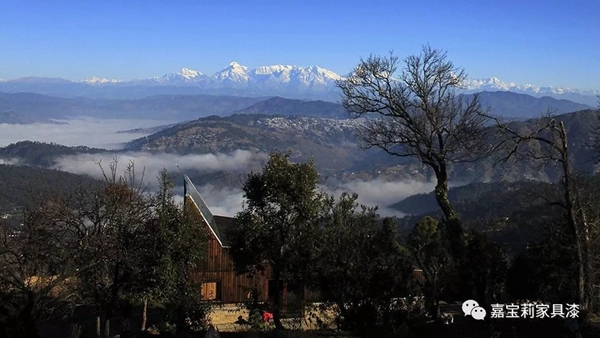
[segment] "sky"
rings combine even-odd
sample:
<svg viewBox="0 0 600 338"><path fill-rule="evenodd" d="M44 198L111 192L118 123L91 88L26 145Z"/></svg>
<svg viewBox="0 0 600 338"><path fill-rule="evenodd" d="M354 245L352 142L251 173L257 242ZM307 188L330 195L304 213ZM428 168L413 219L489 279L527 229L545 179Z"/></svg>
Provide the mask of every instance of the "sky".
<svg viewBox="0 0 600 338"><path fill-rule="evenodd" d="M77 80L94 76L127 80L159 76L188 67L210 75L224 68L233 60L252 69L263 65L286 64L305 66L316 65L345 75L364 57L386 54L390 51L401 57L418 53L423 44L428 43L434 48L446 50L450 59L458 66L463 67L472 78L497 77L506 82L547 86L565 86L581 89L600 89L600 0L546 0L460 1L326 0L278 1L256 0L221 1L135 0L44 1L1 0L0 5L0 78L13 79L27 76L56 77Z"/></svg>

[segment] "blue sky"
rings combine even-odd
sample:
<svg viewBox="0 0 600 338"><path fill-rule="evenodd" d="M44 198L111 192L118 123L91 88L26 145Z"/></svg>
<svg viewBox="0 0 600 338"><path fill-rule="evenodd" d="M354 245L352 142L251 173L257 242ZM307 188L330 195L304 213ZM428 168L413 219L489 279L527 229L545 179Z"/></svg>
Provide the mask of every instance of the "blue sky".
<svg viewBox="0 0 600 338"><path fill-rule="evenodd" d="M75 80L97 76L124 80L157 76L187 67L211 74L236 61L251 68L274 64L318 65L341 74L348 73L361 58L373 54L384 54L391 50L401 57L419 52L421 44L428 43L433 47L447 50L450 58L475 78L495 76L505 81L540 85L567 86L583 89L600 89L600 0L580 0L428 1L279 0L197 1L86 0L78 1L1 0L0 5L0 78L10 79L28 76L59 77Z"/></svg>

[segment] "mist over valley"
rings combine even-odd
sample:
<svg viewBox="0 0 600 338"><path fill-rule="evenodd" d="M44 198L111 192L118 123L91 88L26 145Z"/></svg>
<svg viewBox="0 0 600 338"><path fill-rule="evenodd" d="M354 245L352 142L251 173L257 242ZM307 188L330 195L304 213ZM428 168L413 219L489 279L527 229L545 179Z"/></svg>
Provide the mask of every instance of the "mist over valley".
<svg viewBox="0 0 600 338"><path fill-rule="evenodd" d="M321 175L321 186L324 191L338 195L344 191L358 193L360 203L378 207L383 216L403 216L409 212L391 206L409 196L434 190L433 173L414 159L395 157L376 149L362 149L355 134L356 129L368 120L352 118L339 103L273 97L269 98L199 95L164 95L133 99L112 100L85 98L61 98L35 94L0 94L0 152L0 162L7 164L36 166L101 178L99 163L107 164L116 159L121 164L132 162L140 169L144 169L146 177L151 183L163 167L178 178L181 170L190 176L215 212L231 216L241 209L243 198L241 188L248 173L260 171L271 151L291 152L293 162L313 159ZM588 105L547 97L541 98L510 92L484 92L479 94L483 105L490 108L490 113L513 121L524 128L529 128L527 120L551 109L566 121L568 128L579 131L571 140L578 165L586 170L593 170L586 161L590 154L585 142L595 115ZM461 164L450 167L450 178L454 186L476 182L517 181L523 179L554 180L557 172L539 172L526 162L514 163L501 170L493 166L492 159L475 163ZM47 146L36 142L57 144Z"/></svg>

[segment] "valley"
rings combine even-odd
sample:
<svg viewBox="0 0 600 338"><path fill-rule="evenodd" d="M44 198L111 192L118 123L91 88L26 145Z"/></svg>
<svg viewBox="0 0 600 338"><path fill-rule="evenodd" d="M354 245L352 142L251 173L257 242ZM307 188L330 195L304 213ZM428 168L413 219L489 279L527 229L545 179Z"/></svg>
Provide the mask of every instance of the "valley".
<svg viewBox="0 0 600 338"><path fill-rule="evenodd" d="M269 152L276 151L290 152L292 161L313 160L321 175L320 182L326 191L335 192L349 189L363 197L360 202L371 205L379 205L385 215L421 214L393 206L401 200L416 193L431 191L432 172L414 159L391 156L380 150L361 148L354 131L368 121L368 117L352 118L338 103L283 98L279 97L261 98L201 95L165 95L123 100L53 97L37 94L0 94L0 110L11 111L10 120L4 120L0 127L5 129L4 148L0 148L0 162L63 170L99 178L97 162L107 163L117 157L121 163L132 161L146 169L151 178L164 166L174 175L183 170L206 191L220 197L209 202L215 208L224 200L241 202L241 185L248 173L260 170ZM531 119L550 109L565 123L570 134L569 143L576 168L584 172L594 172L595 167L590 160L595 154L591 146L597 113L587 105L548 97L540 98L511 92L484 92L479 94L483 105L489 107L491 113L511 122L511 127L522 130L533 130L535 121ZM517 182L525 179L552 182L558 178L558 168L546 167L541 172L532 163L520 161L498 165L493 157L481 161L454 165L449 168L450 181L455 186L486 182ZM30 137L37 142L10 142L10 131L23 128L21 139L27 139L28 127L32 131L45 130L46 137ZM372 195L367 198L372 187L390 186L403 181L403 187L383 198ZM55 137L49 132L46 122L60 122ZM235 203L226 209L229 215L235 214ZM89 134L92 130L100 130L96 137ZM75 136L70 141L61 138L68 135ZM105 130L97 127L103 123L107 126ZM84 131L78 138L76 130Z"/></svg>

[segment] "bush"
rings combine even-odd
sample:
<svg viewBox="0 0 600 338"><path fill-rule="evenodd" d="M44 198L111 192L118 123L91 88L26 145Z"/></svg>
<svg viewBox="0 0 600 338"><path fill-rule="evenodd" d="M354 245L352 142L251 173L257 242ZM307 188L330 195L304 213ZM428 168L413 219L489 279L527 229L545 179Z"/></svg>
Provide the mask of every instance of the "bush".
<svg viewBox="0 0 600 338"><path fill-rule="evenodd" d="M168 320L166 320L161 322L158 326L158 330L162 336L164 334L175 335L177 331L177 325L173 323L172 323Z"/></svg>
<svg viewBox="0 0 600 338"><path fill-rule="evenodd" d="M199 303L192 292L187 293L180 293L181 297L174 303L165 304L168 312L166 323L167 322L172 324L177 328L177 332L197 332L206 329L210 323L209 315L212 310L212 305L208 303Z"/></svg>
<svg viewBox="0 0 600 338"><path fill-rule="evenodd" d="M210 324L209 314L212 310L210 304L200 303L193 304L186 304L188 305L178 309L176 318L175 322L179 324L179 328L178 332L187 332L191 331L196 332L206 329Z"/></svg>
<svg viewBox="0 0 600 338"><path fill-rule="evenodd" d="M427 317L423 299L419 298L408 297L405 299L399 299L394 301L390 304L385 305L372 302L363 302L347 306L343 312L340 323L341 328L362 337L409 337L413 329L424 324Z"/></svg>
<svg viewBox="0 0 600 338"><path fill-rule="evenodd" d="M255 331L264 331L268 329L268 325L263 320L262 314L264 310L259 301L260 293L256 287L250 292L250 298L244 303L244 307L249 311L248 325L250 326L250 330Z"/></svg>

